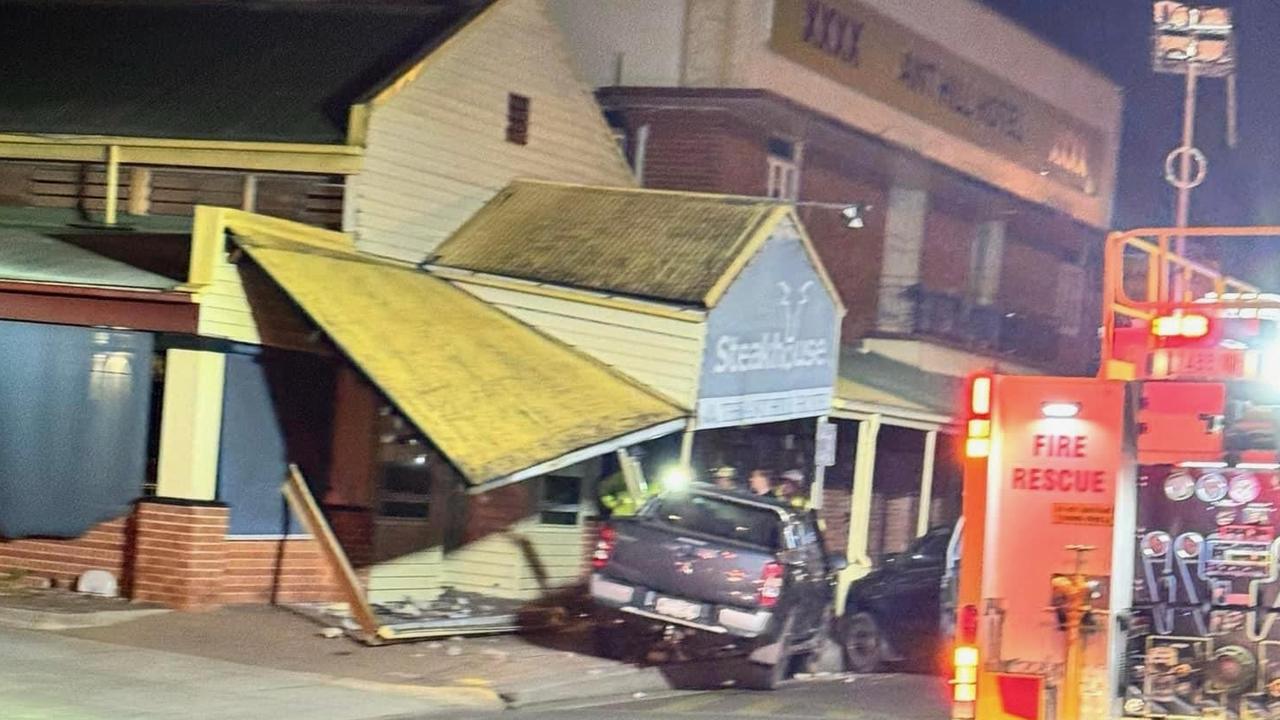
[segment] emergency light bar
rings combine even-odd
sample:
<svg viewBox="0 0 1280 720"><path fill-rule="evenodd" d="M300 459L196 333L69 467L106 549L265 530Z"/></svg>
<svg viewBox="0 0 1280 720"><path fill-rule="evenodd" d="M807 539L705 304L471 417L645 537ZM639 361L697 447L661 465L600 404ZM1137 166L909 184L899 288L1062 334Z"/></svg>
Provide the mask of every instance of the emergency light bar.
<svg viewBox="0 0 1280 720"><path fill-rule="evenodd" d="M1072 418L1078 416L1080 409L1080 404L1073 402L1047 402L1042 404L1041 408L1041 412L1044 417L1051 418Z"/></svg>
<svg viewBox="0 0 1280 720"><path fill-rule="evenodd" d="M1209 320L1207 316L1196 314L1175 314L1166 316L1160 316L1153 319L1151 325L1152 334L1159 337L1203 338L1209 333Z"/></svg>

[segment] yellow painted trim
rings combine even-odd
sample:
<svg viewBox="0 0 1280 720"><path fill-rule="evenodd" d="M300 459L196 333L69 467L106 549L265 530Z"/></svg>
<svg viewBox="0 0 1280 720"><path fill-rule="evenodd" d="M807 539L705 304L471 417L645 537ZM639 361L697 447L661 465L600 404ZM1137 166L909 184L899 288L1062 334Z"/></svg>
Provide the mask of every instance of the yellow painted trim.
<svg viewBox="0 0 1280 720"><path fill-rule="evenodd" d="M777 207L764 214L754 227L748 230L748 239L723 275L715 283L704 298L704 305L709 308L714 307L719 301L732 283L768 239L785 211L785 207Z"/></svg>
<svg viewBox="0 0 1280 720"><path fill-rule="evenodd" d="M193 219L192 241L189 261L187 283L189 289L197 289L210 285L214 280L214 270L222 260L225 250L225 222L220 208L205 206L196 206Z"/></svg>
<svg viewBox="0 0 1280 720"><path fill-rule="evenodd" d="M714 307L743 269L760 248L774 233L782 220L789 219L794 226L802 246L810 260L824 287L835 304L836 309L837 325L847 312L846 308L839 294L793 206L787 205L779 205L770 211L754 230L751 238L723 276L719 278L707 295L704 302L707 307Z"/></svg>
<svg viewBox="0 0 1280 720"><path fill-rule="evenodd" d="M398 75L375 94L365 103L372 109L382 106L402 91L419 77L425 69L435 62L463 38L475 32L478 27L500 8L505 7L509 0L497 0L470 19L466 24L455 31L439 45L434 47L423 57Z"/></svg>
<svg viewBox="0 0 1280 720"><path fill-rule="evenodd" d="M215 500L225 376L225 354L212 352L172 349L166 353L166 374L163 404L157 482L157 494L162 497L207 501Z"/></svg>
<svg viewBox="0 0 1280 720"><path fill-rule="evenodd" d="M110 225L116 225L118 216L119 190L120 148L116 145L109 145L107 152L106 177L105 224Z"/></svg>
<svg viewBox="0 0 1280 720"><path fill-rule="evenodd" d="M183 149L204 149L281 152L322 155L337 154L355 156L362 154L359 149L339 144L303 143L181 139L94 135L0 133L0 144L15 143L58 145L77 145L100 146L117 145L123 148L140 147Z"/></svg>
<svg viewBox="0 0 1280 720"><path fill-rule="evenodd" d="M848 567L840 573L840 579L837 588L837 612L842 614L850 583L868 574L872 569L872 562L868 555L873 480L877 450L877 440L881 425L881 416L874 414L859 422L850 503L851 510L846 549Z"/></svg>
<svg viewBox="0 0 1280 720"><path fill-rule="evenodd" d="M232 141L205 141L79 136L45 136L0 134L0 158L74 162L102 162L110 146L119 147L119 161L124 164L199 167L344 175L358 173L363 165L362 149L343 145L312 145L292 143L259 143Z"/></svg>
<svg viewBox="0 0 1280 720"><path fill-rule="evenodd" d="M320 228L302 223L232 208L213 208L221 212L223 223L226 229L241 235L254 236L259 239L263 236L282 239L322 249L354 252L355 243L353 234Z"/></svg>
<svg viewBox="0 0 1280 720"><path fill-rule="evenodd" d="M729 199L743 201L747 204L752 204L758 207L773 209L790 207L783 201L765 197L720 193L697 191L644 188L622 187L551 180L538 179L528 181L540 185L613 191L624 190L630 193L639 193L720 200Z"/></svg>
<svg viewBox="0 0 1280 720"><path fill-rule="evenodd" d="M469 284L508 290L547 297L687 322L700 323L706 320L706 311L690 309L679 309L675 306L647 302L615 296L603 295L561 286L533 283L495 275L481 275L453 268L432 265L427 268L432 274L458 284Z"/></svg>
<svg viewBox="0 0 1280 720"><path fill-rule="evenodd" d="M207 274L203 265L196 267L197 260L196 255L200 255L199 262L214 265L220 260L226 232L231 231L241 235L282 239L322 249L354 252L355 243L353 234L320 228L302 223L228 207L198 205L195 209L193 224L193 242L203 243L200 254L193 252L193 265L189 273L189 281L193 284L205 284L211 276L211 269Z"/></svg>
<svg viewBox="0 0 1280 720"><path fill-rule="evenodd" d="M822 282L837 306L837 317L842 318L846 315L847 310L835 285L831 279L808 233L795 210L795 206L787 206L785 214L790 218L796 229L802 243Z"/></svg>
<svg viewBox="0 0 1280 720"><path fill-rule="evenodd" d="M363 147L367 145L369 129L373 106L369 103L360 103L351 106L348 111L348 128L346 141L348 146Z"/></svg>

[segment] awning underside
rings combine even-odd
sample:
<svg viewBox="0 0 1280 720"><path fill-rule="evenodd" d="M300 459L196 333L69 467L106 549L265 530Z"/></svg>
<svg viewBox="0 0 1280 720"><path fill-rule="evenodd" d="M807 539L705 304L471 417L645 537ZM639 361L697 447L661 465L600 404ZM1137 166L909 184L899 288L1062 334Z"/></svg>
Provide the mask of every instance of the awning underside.
<svg viewBox="0 0 1280 720"><path fill-rule="evenodd" d="M351 251L271 238L236 238L241 246L431 442L475 485L497 481L576 452L678 420L685 412L600 364L539 333L441 279L418 270L359 256Z"/></svg>
<svg viewBox="0 0 1280 720"><path fill-rule="evenodd" d="M78 247L73 244L32 230L5 228L0 231L0 279L33 282L165 291L174 289L181 282Z"/></svg>
<svg viewBox="0 0 1280 720"><path fill-rule="evenodd" d="M915 415L932 415L940 419L952 417L958 405L962 383L955 378L930 372L876 353L868 353L846 350L841 357L836 392L837 410L842 404L884 407L889 412L896 410Z"/></svg>

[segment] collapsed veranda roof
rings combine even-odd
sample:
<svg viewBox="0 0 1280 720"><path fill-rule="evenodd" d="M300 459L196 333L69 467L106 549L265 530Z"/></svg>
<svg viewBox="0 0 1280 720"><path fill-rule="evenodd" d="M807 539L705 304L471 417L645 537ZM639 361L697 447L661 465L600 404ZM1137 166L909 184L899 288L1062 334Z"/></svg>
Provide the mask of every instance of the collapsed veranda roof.
<svg viewBox="0 0 1280 720"><path fill-rule="evenodd" d="M349 108L393 79L401 69L430 52L491 0L420 0L411 3L309 2L172 2L165 0L0 0L0 78L0 132L119 136L175 139L318 143L345 143Z"/></svg>
<svg viewBox="0 0 1280 720"><path fill-rule="evenodd" d="M768 229L787 206L769 199L695 193L598 187L520 180L501 191L440 247L428 262L439 266L607 293L701 307L713 306L717 293L757 248L761 232Z"/></svg>
<svg viewBox="0 0 1280 720"><path fill-rule="evenodd" d="M536 331L446 281L416 269L360 255L353 250L263 236L236 236L236 241L342 351L454 465L468 482L479 487L535 475L539 467L573 458L582 459L683 428L685 412L611 369Z"/></svg>

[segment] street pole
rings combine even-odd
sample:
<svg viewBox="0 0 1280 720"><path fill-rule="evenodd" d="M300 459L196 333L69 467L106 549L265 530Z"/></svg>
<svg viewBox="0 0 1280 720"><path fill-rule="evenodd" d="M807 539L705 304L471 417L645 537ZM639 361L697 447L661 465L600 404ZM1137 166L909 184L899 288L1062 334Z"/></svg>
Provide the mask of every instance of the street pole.
<svg viewBox="0 0 1280 720"><path fill-rule="evenodd" d="M1181 154L1179 160L1179 180L1175 208L1175 226L1180 230L1188 227L1191 184L1191 150L1194 146L1195 115L1197 102L1197 81L1196 62L1187 62L1181 145ZM1180 301L1188 288L1183 288L1182 273L1175 268L1175 276L1171 285L1175 297ZM1181 257L1185 255L1186 236L1180 233L1175 239L1175 254ZM1170 266L1166 265L1161 271L1167 271Z"/></svg>

